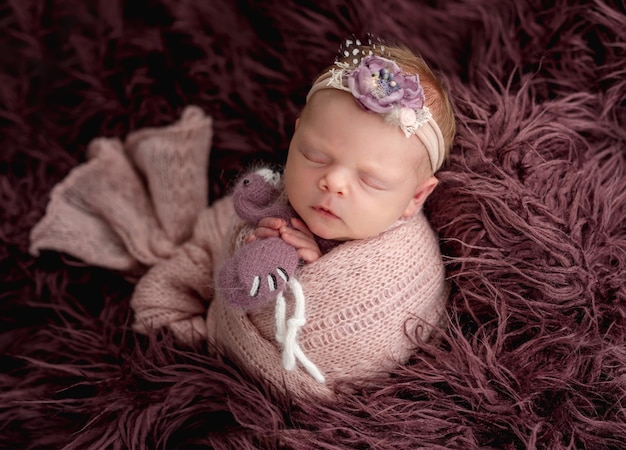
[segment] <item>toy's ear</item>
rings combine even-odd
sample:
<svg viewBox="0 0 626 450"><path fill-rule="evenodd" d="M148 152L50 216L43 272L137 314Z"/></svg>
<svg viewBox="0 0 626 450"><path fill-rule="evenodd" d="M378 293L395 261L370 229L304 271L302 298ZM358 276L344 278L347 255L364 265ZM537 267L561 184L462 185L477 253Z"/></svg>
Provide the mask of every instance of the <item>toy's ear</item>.
<svg viewBox="0 0 626 450"><path fill-rule="evenodd" d="M432 176L424 182L418 186L414 195L407 206L403 215L404 218L412 217L416 212L420 210L428 197L432 192L438 184L438 179L434 176Z"/></svg>

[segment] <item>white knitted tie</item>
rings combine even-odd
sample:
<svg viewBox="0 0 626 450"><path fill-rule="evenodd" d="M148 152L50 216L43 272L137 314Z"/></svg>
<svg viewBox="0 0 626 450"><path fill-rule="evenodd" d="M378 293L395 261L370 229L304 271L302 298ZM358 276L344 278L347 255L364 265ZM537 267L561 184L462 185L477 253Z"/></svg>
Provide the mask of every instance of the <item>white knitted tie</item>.
<svg viewBox="0 0 626 450"><path fill-rule="evenodd" d="M291 371L295 369L296 365L296 360L300 362L305 369L314 379L320 383L326 382L324 376L314 363L303 353L297 341L297 335L300 329L306 323L305 312L305 298L302 287L299 281L293 277L286 283L293 293L294 301L294 312L292 317L287 320L286 315L286 304L285 297L281 291L276 298L275 316L276 322L276 339L283 347L283 367L287 370Z"/></svg>

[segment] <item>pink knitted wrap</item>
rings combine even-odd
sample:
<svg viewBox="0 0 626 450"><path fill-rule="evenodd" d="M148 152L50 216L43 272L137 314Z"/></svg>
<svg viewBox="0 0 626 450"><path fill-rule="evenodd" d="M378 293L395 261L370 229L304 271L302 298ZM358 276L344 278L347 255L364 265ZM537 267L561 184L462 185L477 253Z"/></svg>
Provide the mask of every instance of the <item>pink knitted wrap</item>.
<svg viewBox="0 0 626 450"><path fill-rule="evenodd" d="M274 387L299 396L309 395L330 396L334 383L342 379L354 381L406 361L421 339L426 339L442 318L448 293L437 237L422 213L398 222L378 236L337 246L317 261L299 268L295 273L305 296L306 321L298 332L297 342L302 351L324 375L325 383L318 382L298 363L293 371L284 369L280 345L276 338L275 304L270 304L247 312L231 306L215 292L213 281L225 259L242 245L251 228L236 216L230 196L219 200L209 207L198 205L206 190L206 173L211 133L211 120L195 107L189 107L178 122L168 127L142 130L131 135L123 145L117 141L94 141L107 151L92 152L90 161L76 168L54 190L46 215L31 233L31 252L36 254L42 249L52 249L69 253L92 264L133 273L139 277L131 302L135 315L134 329L141 332L165 326L170 328L183 342L206 338L270 382ZM293 294L286 291L287 318L293 315ZM197 189L203 190L201 195L186 196Z"/></svg>

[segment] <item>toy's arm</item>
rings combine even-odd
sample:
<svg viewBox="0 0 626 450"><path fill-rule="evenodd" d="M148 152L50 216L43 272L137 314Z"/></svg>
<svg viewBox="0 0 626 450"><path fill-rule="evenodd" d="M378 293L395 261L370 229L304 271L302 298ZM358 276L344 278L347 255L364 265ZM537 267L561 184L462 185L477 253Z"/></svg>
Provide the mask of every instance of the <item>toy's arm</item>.
<svg viewBox="0 0 626 450"><path fill-rule="evenodd" d="M298 265L298 259L295 249L279 238L260 239L241 248L222 266L219 274L218 285L224 296L231 304L245 309L249 309L261 306L275 299L279 292L283 290L286 284L294 274Z"/></svg>

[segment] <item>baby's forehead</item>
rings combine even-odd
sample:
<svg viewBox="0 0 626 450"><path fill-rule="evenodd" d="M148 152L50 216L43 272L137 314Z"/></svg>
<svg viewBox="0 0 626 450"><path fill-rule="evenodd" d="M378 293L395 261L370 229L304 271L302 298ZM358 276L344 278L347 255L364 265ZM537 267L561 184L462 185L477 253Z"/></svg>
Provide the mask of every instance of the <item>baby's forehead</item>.
<svg viewBox="0 0 626 450"><path fill-rule="evenodd" d="M384 125L379 133L388 133L396 138L387 142L395 142L395 147L401 149L401 153L390 151L389 147L383 148L384 159L382 163L379 161L376 167L380 167L389 173L396 171L406 173L406 168L410 167L412 172L421 178L424 175L431 175L427 172L431 169L429 157L426 149L420 139L413 135L407 138L397 126L385 122L384 118L377 114L362 110L350 95L335 90L327 90L316 93L304 107L300 116L301 125L299 138L313 147L317 147L316 144L326 142L329 132L341 133L341 128L336 126L336 122L330 122L327 127L310 126L316 122L317 118L325 116L328 111L329 105L328 98L332 96L345 96L371 120L374 120ZM350 119L357 127L362 126L363 130L369 130L368 121L359 122L359 118ZM399 159L404 163L401 170L397 164L392 163ZM355 114L355 116L363 117L363 115ZM370 144L365 138L364 143Z"/></svg>

